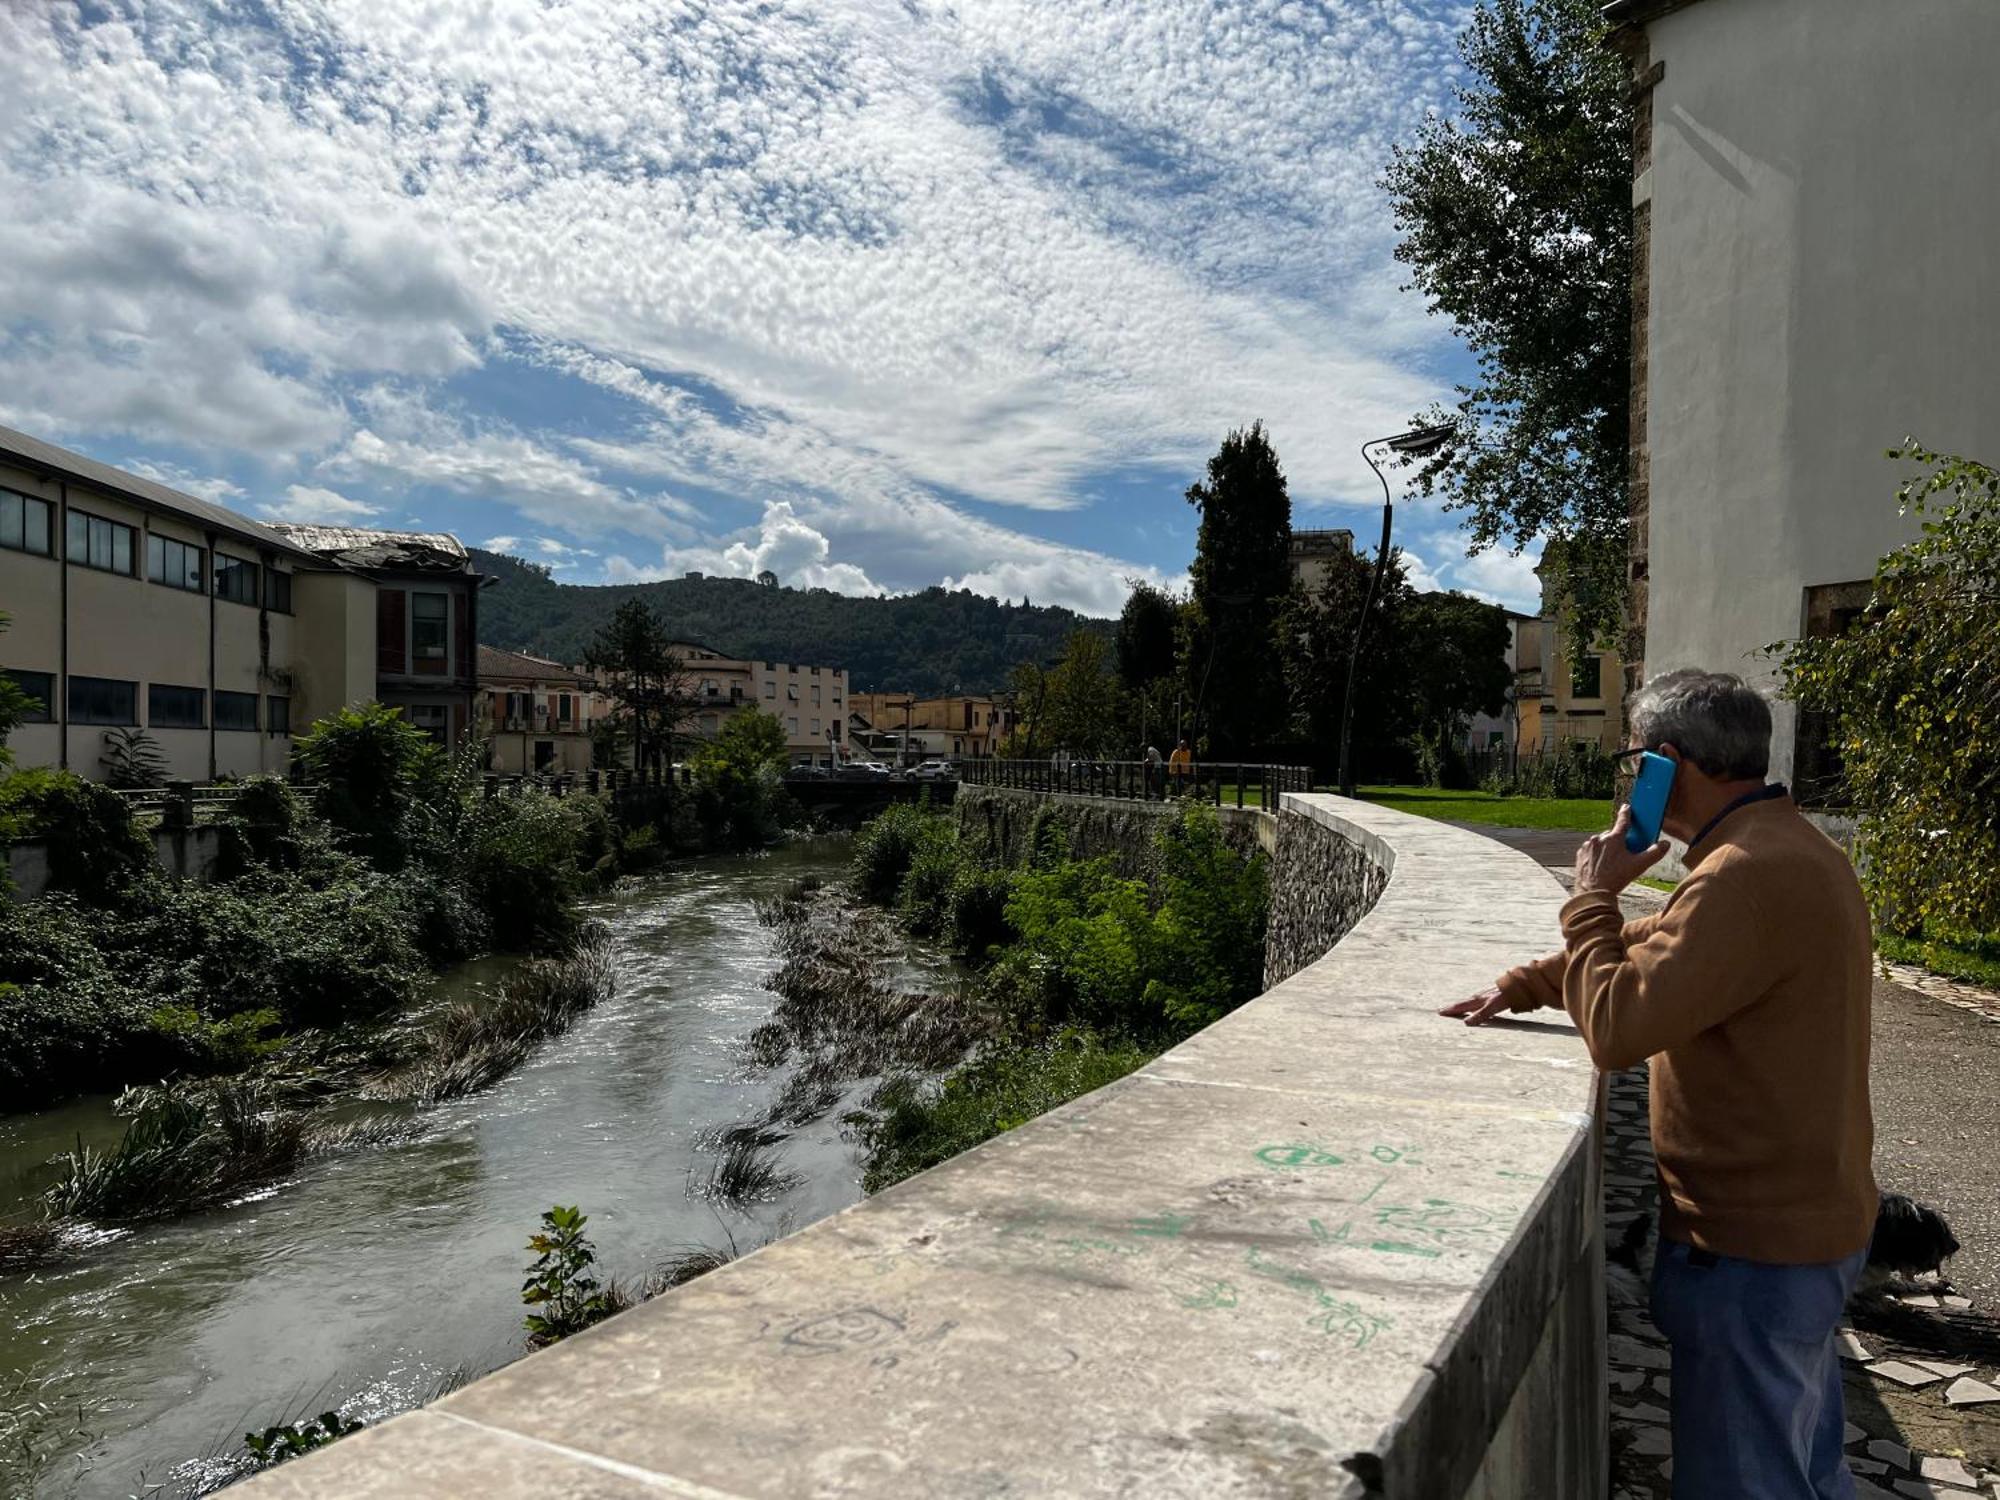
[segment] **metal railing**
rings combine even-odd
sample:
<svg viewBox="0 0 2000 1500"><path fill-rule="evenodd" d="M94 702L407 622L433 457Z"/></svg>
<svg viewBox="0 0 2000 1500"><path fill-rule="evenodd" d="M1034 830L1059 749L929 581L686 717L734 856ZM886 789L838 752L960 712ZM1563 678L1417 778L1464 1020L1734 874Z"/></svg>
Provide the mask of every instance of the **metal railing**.
<svg viewBox="0 0 2000 1500"><path fill-rule="evenodd" d="M1275 807L1281 793L1310 791L1312 782L1310 767L1259 763L1195 762L1178 771L1166 763L1072 759L1062 760L1024 760L987 758L959 762L961 784L1132 800L1164 801L1188 797L1218 805Z"/></svg>
<svg viewBox="0 0 2000 1500"><path fill-rule="evenodd" d="M111 788L134 817L155 816L166 827L191 827L229 809L242 794L245 785L241 782L199 783L188 781L170 781L161 786L141 788ZM315 788L309 783L290 782L291 789L302 795L310 795Z"/></svg>

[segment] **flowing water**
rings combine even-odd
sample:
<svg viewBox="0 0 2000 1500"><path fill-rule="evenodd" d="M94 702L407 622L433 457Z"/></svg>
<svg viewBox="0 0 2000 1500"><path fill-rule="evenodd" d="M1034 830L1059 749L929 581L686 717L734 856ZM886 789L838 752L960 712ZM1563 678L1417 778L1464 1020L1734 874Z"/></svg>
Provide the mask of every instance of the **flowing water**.
<svg viewBox="0 0 2000 1500"><path fill-rule="evenodd" d="M712 1206L692 1190L718 1158L715 1131L763 1115L785 1078L747 1066L741 1043L770 1013L771 934L757 924L752 903L801 875L839 873L846 850L822 844L749 859L717 859L639 882L591 907L614 931L617 992L494 1088L426 1115L416 1140L327 1159L249 1203L141 1229L37 1276L0 1279L0 1408L15 1415L0 1421L0 1492L53 1497L172 1495L201 1471L186 1462L240 1451L243 1432L336 1406L369 1422L422 1402L455 1373L482 1374L523 1353L519 1287L540 1213L556 1202L583 1207L604 1273L636 1281L677 1250L734 1239L744 1250L858 1200L858 1150L837 1123L845 1102L774 1149L792 1184L775 1201L738 1210ZM120 1125L102 1098L33 1116L0 1117L0 1207L46 1182L48 1157L76 1142L115 1140ZM904 978L914 988L941 977L938 961L913 953ZM505 967L490 961L451 978L459 990L489 984ZM44 1451L26 1474L19 1453L28 1442Z"/></svg>

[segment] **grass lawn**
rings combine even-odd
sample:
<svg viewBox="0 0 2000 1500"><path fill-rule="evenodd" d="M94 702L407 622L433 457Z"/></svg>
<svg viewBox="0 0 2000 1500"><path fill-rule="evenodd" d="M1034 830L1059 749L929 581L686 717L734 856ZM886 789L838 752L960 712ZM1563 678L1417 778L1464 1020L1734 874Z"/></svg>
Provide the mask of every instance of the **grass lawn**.
<svg viewBox="0 0 2000 1500"><path fill-rule="evenodd" d="M1502 796L1486 792L1395 786L1365 786L1358 789L1360 797L1413 814L1451 821L1482 823L1495 826L1597 832L1610 825L1613 807L1609 799L1563 799Z"/></svg>
<svg viewBox="0 0 2000 1500"><path fill-rule="evenodd" d="M1878 952L1886 959L1918 966L1945 977L1993 989L2000 989L2000 934L1990 934L1965 947L1923 939L1911 939L1881 932L1877 937Z"/></svg>

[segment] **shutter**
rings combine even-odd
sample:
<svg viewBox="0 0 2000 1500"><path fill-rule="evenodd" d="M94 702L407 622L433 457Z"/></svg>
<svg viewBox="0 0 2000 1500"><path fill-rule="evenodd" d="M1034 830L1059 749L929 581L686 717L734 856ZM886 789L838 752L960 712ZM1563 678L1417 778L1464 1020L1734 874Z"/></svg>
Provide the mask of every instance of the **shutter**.
<svg viewBox="0 0 2000 1500"><path fill-rule="evenodd" d="M401 674L406 672L407 631L406 626L406 592L400 589L378 588L377 599L378 673Z"/></svg>
<svg viewBox="0 0 2000 1500"><path fill-rule="evenodd" d="M457 676L470 681L474 676L474 646L470 621L470 594L464 590L456 590L453 595L453 632L456 645Z"/></svg>

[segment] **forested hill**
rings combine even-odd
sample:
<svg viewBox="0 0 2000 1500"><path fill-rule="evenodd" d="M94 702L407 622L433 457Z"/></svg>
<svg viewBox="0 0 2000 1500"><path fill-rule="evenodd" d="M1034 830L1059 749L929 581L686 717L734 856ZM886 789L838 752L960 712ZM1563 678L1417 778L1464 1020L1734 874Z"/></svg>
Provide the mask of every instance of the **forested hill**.
<svg viewBox="0 0 2000 1500"><path fill-rule="evenodd" d="M851 597L828 591L765 586L745 579L710 577L627 585L571 585L557 582L534 563L475 549L474 567L500 580L480 593L480 639L488 644L569 662L580 661L595 630L620 602L636 596L648 600L674 635L740 658L846 667L854 690L898 690L927 694L994 691L1002 688L1012 667L1023 661L1047 662L1059 655L1070 633L1079 627L1110 634L1114 622L1084 617L1060 607L1006 605L982 595L939 588L888 598Z"/></svg>

